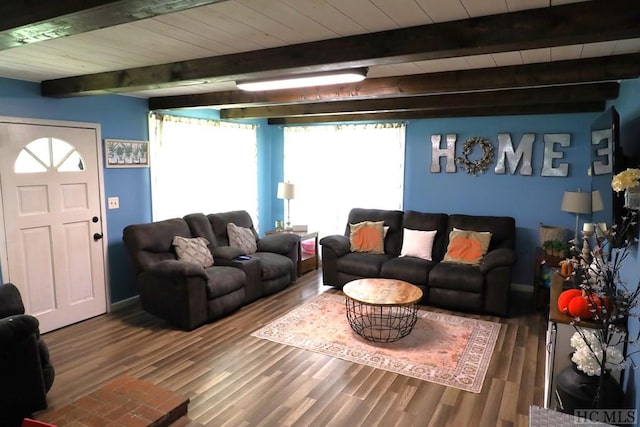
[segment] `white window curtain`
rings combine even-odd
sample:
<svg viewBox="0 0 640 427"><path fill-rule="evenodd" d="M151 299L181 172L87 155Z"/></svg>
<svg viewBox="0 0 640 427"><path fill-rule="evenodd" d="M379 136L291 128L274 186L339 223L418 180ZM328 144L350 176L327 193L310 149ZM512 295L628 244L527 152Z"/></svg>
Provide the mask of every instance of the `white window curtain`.
<svg viewBox="0 0 640 427"><path fill-rule="evenodd" d="M358 125L331 125L284 128L284 180L295 184L295 197L291 202L291 224L307 224L310 230L317 230L321 236L344 233L349 211L354 207L388 209L403 209L403 197L405 142L406 125L402 123L382 123Z"/></svg>
<svg viewBox="0 0 640 427"><path fill-rule="evenodd" d="M211 120L197 119L151 113L149 122L150 126L150 157L153 221L183 216L190 213L202 212L206 214L234 210L245 210L252 216L255 226L258 227L257 136L256 126Z"/></svg>

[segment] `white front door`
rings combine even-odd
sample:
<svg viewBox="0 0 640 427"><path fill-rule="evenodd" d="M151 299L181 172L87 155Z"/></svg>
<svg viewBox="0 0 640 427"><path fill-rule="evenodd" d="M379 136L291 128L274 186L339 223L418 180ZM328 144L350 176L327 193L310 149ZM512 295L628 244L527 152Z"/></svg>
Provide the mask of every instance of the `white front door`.
<svg viewBox="0 0 640 427"><path fill-rule="evenodd" d="M3 225L5 248L1 251L4 282L12 282L20 289L27 312L39 318L41 332L50 331L106 312L105 260L102 210L99 129L95 126L59 126L47 124L28 124L0 120L0 184Z"/></svg>

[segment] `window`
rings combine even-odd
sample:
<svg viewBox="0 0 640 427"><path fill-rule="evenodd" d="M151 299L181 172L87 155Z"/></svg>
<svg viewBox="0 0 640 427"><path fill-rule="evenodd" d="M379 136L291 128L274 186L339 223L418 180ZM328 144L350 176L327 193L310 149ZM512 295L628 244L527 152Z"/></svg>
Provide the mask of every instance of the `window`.
<svg viewBox="0 0 640 427"><path fill-rule="evenodd" d="M223 122L214 120L193 119L166 115L152 114L150 118L150 140L152 207L154 221L183 216L187 214L201 212L205 214L234 210L246 210L252 217L257 227L258 222L257 143L256 126Z"/></svg>
<svg viewBox="0 0 640 427"><path fill-rule="evenodd" d="M51 169L55 169L59 172L75 172L84 170L84 162L81 156L77 151L74 146L62 140L55 138L46 137L37 139L31 142L21 150L16 160L14 167L14 173L37 173L46 172Z"/></svg>
<svg viewBox="0 0 640 427"><path fill-rule="evenodd" d="M291 224L307 224L311 229L318 230L321 235L342 234L345 229L348 213L353 207L388 209L402 209L403 201L405 125L399 123L296 127L284 127L284 180L295 184L295 199L291 200Z"/></svg>

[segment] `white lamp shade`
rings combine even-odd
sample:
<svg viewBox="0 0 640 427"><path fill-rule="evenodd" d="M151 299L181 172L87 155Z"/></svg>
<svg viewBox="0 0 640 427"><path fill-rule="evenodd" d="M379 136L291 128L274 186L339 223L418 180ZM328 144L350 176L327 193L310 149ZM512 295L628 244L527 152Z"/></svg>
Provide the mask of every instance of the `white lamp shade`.
<svg viewBox="0 0 640 427"><path fill-rule="evenodd" d="M592 212L598 212L604 210L604 207L602 198L601 194L599 190L596 190L592 191L591 201L592 205L591 208Z"/></svg>
<svg viewBox="0 0 640 427"><path fill-rule="evenodd" d="M278 184L277 193L277 198L280 199L289 200L294 199L295 193L295 188L294 184L286 182L281 182Z"/></svg>
<svg viewBox="0 0 640 427"><path fill-rule="evenodd" d="M572 213L581 214L591 213L592 211L591 192L577 192L565 191L563 197L561 209L563 211Z"/></svg>

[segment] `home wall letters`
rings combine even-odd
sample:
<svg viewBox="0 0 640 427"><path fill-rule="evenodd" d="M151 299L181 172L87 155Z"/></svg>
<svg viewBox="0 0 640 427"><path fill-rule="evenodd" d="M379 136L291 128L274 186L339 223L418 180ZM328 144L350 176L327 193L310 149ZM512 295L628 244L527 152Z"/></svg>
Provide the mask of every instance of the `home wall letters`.
<svg viewBox="0 0 640 427"><path fill-rule="evenodd" d="M496 166L494 170L495 174L505 174L506 170L508 164L510 173L514 174L521 160L522 164L520 170L521 175L532 175L532 149L535 138L535 134L531 133L524 133L521 138L516 151L514 151L510 133L500 133L498 136L498 152Z"/></svg>
<svg viewBox="0 0 640 427"><path fill-rule="evenodd" d="M507 168L510 174L533 175L532 157L536 133L523 133L515 149L510 133L499 133L497 137L498 143L494 174L507 174ZM559 161L565 157L562 148L568 148L571 144L571 135L567 133L542 134L543 145L543 160L539 175L547 177L564 177L569 175L569 163ZM431 137L431 148L432 154L430 172L435 173L441 173L441 158L445 158L446 162L445 170L448 174L457 172L455 161L457 134L446 134L446 147L442 147L442 135L434 133ZM605 156L611 159L612 153L612 148L610 144L597 150L598 155ZM597 162L594 166L598 173L605 173L606 168L611 167L611 161L607 163ZM602 139L607 139L607 135L594 135L592 144L598 144ZM473 154L477 157L481 155L480 149L476 148Z"/></svg>

